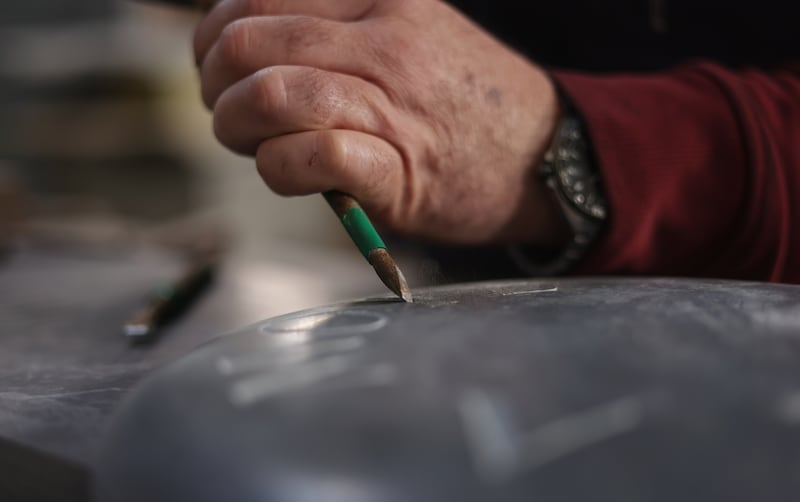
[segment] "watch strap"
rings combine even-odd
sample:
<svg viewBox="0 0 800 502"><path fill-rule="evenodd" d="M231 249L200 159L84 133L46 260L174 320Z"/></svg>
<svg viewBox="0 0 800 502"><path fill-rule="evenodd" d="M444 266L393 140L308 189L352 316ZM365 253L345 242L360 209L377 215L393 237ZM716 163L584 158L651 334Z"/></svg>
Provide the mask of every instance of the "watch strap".
<svg viewBox="0 0 800 502"><path fill-rule="evenodd" d="M541 250L522 247L513 247L509 249L512 259L522 270L531 275L558 275L569 271L585 256L604 228L609 210L600 172L595 161L588 135L581 117L573 107L565 103L565 111L556 128L553 138L538 172L540 178L552 192L564 218L571 230L572 237L565 247L548 260L541 260Z"/></svg>

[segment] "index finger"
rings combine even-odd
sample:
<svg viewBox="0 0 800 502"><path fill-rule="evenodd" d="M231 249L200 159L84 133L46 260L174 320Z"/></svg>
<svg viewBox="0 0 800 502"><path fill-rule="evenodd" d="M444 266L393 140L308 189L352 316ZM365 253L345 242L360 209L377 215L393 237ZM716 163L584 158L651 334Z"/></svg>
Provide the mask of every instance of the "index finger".
<svg viewBox="0 0 800 502"><path fill-rule="evenodd" d="M298 15L316 17L338 21L354 21L365 17L375 5L378 0L221 0L200 23L195 31L194 48L196 63L200 65L208 52L219 37L225 26L240 18L259 16Z"/></svg>

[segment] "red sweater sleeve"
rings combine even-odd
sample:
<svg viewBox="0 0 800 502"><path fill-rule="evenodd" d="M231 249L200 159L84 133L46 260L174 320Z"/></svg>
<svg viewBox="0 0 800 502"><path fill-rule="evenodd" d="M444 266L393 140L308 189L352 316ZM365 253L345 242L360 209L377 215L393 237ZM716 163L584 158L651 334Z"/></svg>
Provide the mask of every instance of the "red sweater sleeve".
<svg viewBox="0 0 800 502"><path fill-rule="evenodd" d="M723 277L800 283L800 63L769 72L754 70L732 71L711 63L700 62L658 74L619 74L603 76L557 71L552 75L584 116L610 201L611 214L607 231L577 272L597 274L646 274Z"/></svg>

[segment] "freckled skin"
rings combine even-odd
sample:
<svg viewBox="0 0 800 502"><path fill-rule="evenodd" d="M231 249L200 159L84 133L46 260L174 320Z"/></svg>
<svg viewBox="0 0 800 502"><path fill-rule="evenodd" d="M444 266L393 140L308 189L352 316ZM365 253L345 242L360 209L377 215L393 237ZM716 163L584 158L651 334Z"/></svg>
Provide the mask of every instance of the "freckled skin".
<svg viewBox="0 0 800 502"><path fill-rule="evenodd" d="M289 196L335 190L353 194L377 224L408 236L457 244L520 243L555 244L565 241L567 231L550 194L534 174L551 136L559 112L555 90L543 70L507 48L448 5L436 0L222 0L199 25L194 42L205 102L214 112L215 132L223 144L238 152L253 155L262 178L274 191Z"/></svg>

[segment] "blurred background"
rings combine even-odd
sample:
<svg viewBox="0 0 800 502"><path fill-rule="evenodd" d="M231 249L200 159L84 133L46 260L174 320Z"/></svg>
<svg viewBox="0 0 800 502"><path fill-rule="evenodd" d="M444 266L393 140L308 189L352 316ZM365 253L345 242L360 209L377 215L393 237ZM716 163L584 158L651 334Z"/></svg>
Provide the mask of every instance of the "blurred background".
<svg viewBox="0 0 800 502"><path fill-rule="evenodd" d="M386 292L372 271L354 247L321 197L279 198L263 185L251 160L227 152L213 138L210 113L202 106L191 49L192 31L200 16L193 11L147 3L104 0L28 0L0 3L0 253L0 298L7 309L39 305L44 313L66 302L70 305L90 301L90 290L106 299L112 291L130 300L180 272L183 263L209 248L224 251L214 295L217 314L208 330L229 330L274 315L311 306ZM429 263L392 249L414 286L419 276L432 276Z"/></svg>

